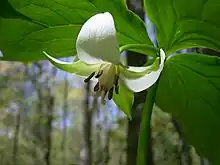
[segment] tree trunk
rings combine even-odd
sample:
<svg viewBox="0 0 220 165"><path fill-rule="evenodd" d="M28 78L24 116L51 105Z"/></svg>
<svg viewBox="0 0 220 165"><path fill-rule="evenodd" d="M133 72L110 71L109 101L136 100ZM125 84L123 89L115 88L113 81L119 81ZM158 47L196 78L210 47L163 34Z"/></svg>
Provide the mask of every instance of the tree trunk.
<svg viewBox="0 0 220 165"><path fill-rule="evenodd" d="M66 121L68 106L68 89L69 85L68 83L67 72L65 75L64 93L63 98L63 134L61 146L62 156L62 163L60 164L65 165L66 165L66 142L67 130Z"/></svg>
<svg viewBox="0 0 220 165"><path fill-rule="evenodd" d="M86 85L86 96L85 105L83 113L84 118L83 121L83 130L82 147L80 153L80 165L92 165L92 143L91 139L92 123L92 112L89 107L90 89L90 83L89 81Z"/></svg>
<svg viewBox="0 0 220 165"><path fill-rule="evenodd" d="M49 96L48 102L47 105L48 103L47 116L47 123L46 127L47 125L46 132L46 143L47 147L46 148L45 159L46 165L50 165L51 164L50 161L51 152L52 138L51 139L52 130L53 114L54 100L54 96Z"/></svg>
<svg viewBox="0 0 220 165"><path fill-rule="evenodd" d="M34 116L35 114L37 118L36 122L35 120L32 120L33 123L32 126L33 137L34 136L33 142L36 148L40 148L40 149L44 150L44 146L45 142L43 124L42 125L43 117L43 99L44 101L43 92L40 82L38 80L43 74L43 72L42 65L36 62L35 61L34 65L38 70L38 72L30 73L32 74L28 75L31 81L35 88L37 95L38 98L36 110ZM35 159L34 163L35 165L42 164L42 160L40 159L39 158L39 154L38 156L37 150L34 149L32 154Z"/></svg>
<svg viewBox="0 0 220 165"><path fill-rule="evenodd" d="M110 147L110 133L109 130L106 136L105 142L104 153L105 157L104 155L104 165L108 165L110 159L110 155L109 151Z"/></svg>
<svg viewBox="0 0 220 165"><path fill-rule="evenodd" d="M16 163L17 157L18 148L19 140L20 125L21 116L21 112L20 109L17 113L16 121L15 132L14 139L13 150L12 154L14 165L18 164Z"/></svg>
<svg viewBox="0 0 220 165"><path fill-rule="evenodd" d="M106 130L105 137L105 143L103 151L104 157L104 161L103 165L108 165L110 158L110 140L111 136L110 138L111 130ZM107 122L107 119L106 120Z"/></svg>
<svg viewBox="0 0 220 165"><path fill-rule="evenodd" d="M136 161L138 144L139 133L141 118L141 113L147 92L143 91L134 95L134 103L132 109L132 120L128 122L127 139L127 165L135 165L137 160ZM144 65L147 61L147 60L146 56L135 52L129 52L128 50L127 55L127 61L129 66L140 66ZM138 15L144 20L145 12L144 14L143 5L143 1L141 0L127 0L127 4L129 9L136 13ZM149 143L148 148L149 146L148 159L148 164L146 165L152 165L153 163L152 147L151 142L151 138L149 138Z"/></svg>
<svg viewBox="0 0 220 165"><path fill-rule="evenodd" d="M46 127L45 131L46 135L46 151L44 157L46 164L46 165L50 165L51 163L50 156L51 158L52 141L52 130L53 116L54 110L55 98L51 89L52 87L48 84L54 84L54 78L56 75L57 68L53 67L51 72L51 76L48 76L46 82L47 80L47 97L48 99L46 101L47 108L45 113L46 115L47 122L45 126Z"/></svg>
<svg viewBox="0 0 220 165"><path fill-rule="evenodd" d="M171 121L173 124L175 128L179 135L179 137L182 143L182 146L180 154L180 159L181 165L192 165L192 156L190 151L190 147L187 142L185 137L184 136L184 135L180 126L178 122L177 122L172 116Z"/></svg>
<svg viewBox="0 0 220 165"><path fill-rule="evenodd" d="M103 148L102 143L101 139L102 141L101 135L102 137L102 123L99 122L96 126L96 148L95 161L95 165L101 165L103 161ZM99 118L100 118L100 110L97 110L96 113L96 117Z"/></svg>
<svg viewBox="0 0 220 165"><path fill-rule="evenodd" d="M208 160L206 159L201 157L200 160L200 165L210 165Z"/></svg>

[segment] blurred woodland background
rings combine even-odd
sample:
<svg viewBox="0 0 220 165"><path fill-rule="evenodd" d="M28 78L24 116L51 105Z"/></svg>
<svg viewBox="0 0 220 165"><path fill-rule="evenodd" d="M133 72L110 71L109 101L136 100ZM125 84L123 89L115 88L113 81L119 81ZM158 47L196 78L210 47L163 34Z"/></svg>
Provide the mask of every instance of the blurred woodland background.
<svg viewBox="0 0 220 165"><path fill-rule="evenodd" d="M74 75L68 74L56 69L47 61L40 62L27 65L21 63L1 62L0 73L0 136L0 165L90 165L92 161L94 165L131 165L135 162L139 127L141 119L141 111L142 103L138 104L133 111L133 120L129 121L126 116L122 113L112 101L108 101L104 107L100 107L96 104L85 106L87 99L93 100L92 93L88 96L83 80ZM153 112L150 147L151 165L199 165L205 160L198 157L194 149L188 145L181 130L181 126L170 115L163 112L156 105Z"/></svg>
<svg viewBox="0 0 220 165"><path fill-rule="evenodd" d="M42 61L29 64L25 64L16 62L0 62L0 165L135 165L136 160L138 136L141 119L141 111L147 91L136 94L132 111L132 119L130 122L127 118L117 107L112 101L108 101L105 106L100 107L97 102L93 97L93 93L89 91L90 86L86 85L81 78L64 72L55 68L47 61ZM176 120L155 106L153 111L152 120L151 137L149 143L149 160L148 165L209 165L207 160L198 156L194 148L188 144L180 125ZM127 64L135 66L140 66L147 62L147 57L133 52L127 52ZM143 7L142 0L129 0L128 7L144 19ZM153 26L149 24L149 30L152 38L155 42L155 34ZM69 61L73 58L63 58L64 61ZM190 49L189 51L202 51L197 49ZM92 101L92 105L87 103Z"/></svg>

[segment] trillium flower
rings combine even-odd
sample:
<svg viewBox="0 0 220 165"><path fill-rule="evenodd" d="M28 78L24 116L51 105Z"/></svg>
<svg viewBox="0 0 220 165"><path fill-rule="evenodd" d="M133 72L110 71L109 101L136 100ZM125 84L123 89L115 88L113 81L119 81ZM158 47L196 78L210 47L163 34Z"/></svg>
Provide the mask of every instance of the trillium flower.
<svg viewBox="0 0 220 165"><path fill-rule="evenodd" d="M165 56L164 50L160 49L159 56L161 57L157 57L153 64L149 66L137 67L127 67L122 65L120 61L120 53L119 46L116 34L116 30L113 18L110 13L106 12L107 13L100 13L93 16L85 22L80 31L77 38L76 43L76 52L77 50L76 60L73 62L63 62L52 57L45 52L43 53L49 58L50 62L60 69L68 72L76 74L81 76L86 77L84 81L85 82L96 79L98 80L94 87L94 91L102 98L102 103L105 103L105 98L107 94L108 99L112 99L114 93L119 94L119 87L123 85L127 86L131 91L135 92L139 92L148 88L154 84L158 79L164 66Z"/></svg>

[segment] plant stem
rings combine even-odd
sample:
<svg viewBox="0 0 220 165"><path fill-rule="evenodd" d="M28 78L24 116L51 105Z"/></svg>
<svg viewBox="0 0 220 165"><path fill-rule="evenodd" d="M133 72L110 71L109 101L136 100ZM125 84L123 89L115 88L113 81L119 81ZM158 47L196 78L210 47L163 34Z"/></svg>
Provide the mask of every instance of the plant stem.
<svg viewBox="0 0 220 165"><path fill-rule="evenodd" d="M129 45L124 45L120 47L120 53L124 52L124 51L128 50L140 53L146 55L148 55L154 57L156 56L156 52L158 51L158 47L157 49L156 47L145 44L127 44Z"/></svg>
<svg viewBox="0 0 220 165"><path fill-rule="evenodd" d="M149 88L142 113L142 119L140 128L138 146L137 161L137 165L146 165L148 161L148 152L149 136L151 124L151 116L154 103L156 94L156 92L158 81L150 88Z"/></svg>

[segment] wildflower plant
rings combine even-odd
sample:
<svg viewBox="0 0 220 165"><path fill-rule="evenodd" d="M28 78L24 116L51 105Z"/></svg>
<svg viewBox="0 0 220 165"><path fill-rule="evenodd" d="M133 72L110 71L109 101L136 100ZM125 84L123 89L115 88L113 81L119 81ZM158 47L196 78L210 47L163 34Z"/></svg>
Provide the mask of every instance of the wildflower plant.
<svg viewBox="0 0 220 165"><path fill-rule="evenodd" d="M151 114L154 103L158 105L162 110L171 113L181 124L188 140L196 149L200 155L208 158L214 164L220 164L220 132L217 128L220 124L220 57L197 53L175 53L187 48L208 48L220 52L220 18L215 16L220 15L220 0L214 0L207 1L201 0L144 0L145 11L147 16L156 28L156 36L159 47L155 47L148 36L145 23L136 15L128 10L124 0L56 0L52 1L42 0L35 1L31 0L1 0L0 5L0 49L2 53L1 60L28 62L48 59L55 66L65 71L85 77L85 82L92 80L97 81L93 88L104 104L107 99L113 99L116 104L127 116L131 118L131 109L133 102L133 93L148 90L145 104L143 111L138 152L138 165L146 164L147 143ZM147 66L136 67L123 65L120 59L120 54L127 50L136 52L152 57L154 62ZM74 62L63 62L58 59L59 57L76 56Z"/></svg>

